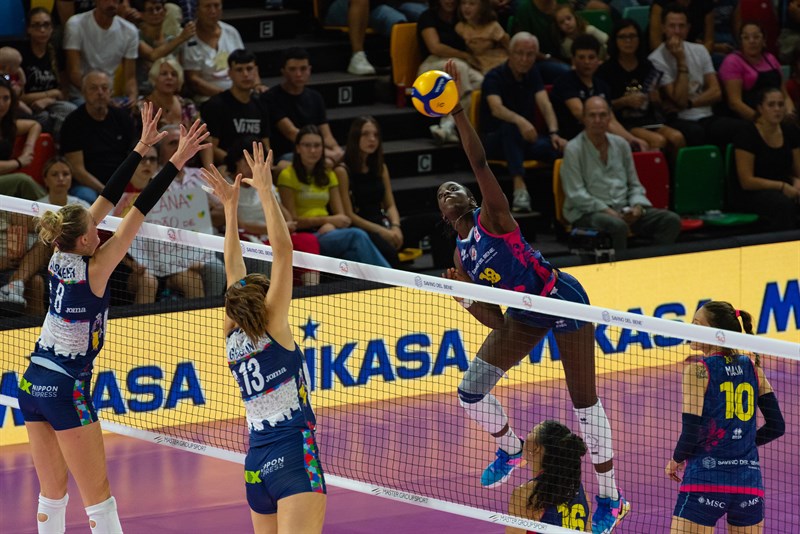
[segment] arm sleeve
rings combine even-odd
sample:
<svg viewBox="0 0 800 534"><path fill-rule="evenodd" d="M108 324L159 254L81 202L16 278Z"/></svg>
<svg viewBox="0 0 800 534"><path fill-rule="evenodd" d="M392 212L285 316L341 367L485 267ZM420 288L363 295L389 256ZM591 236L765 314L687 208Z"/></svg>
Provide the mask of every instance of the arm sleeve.
<svg viewBox="0 0 800 534"><path fill-rule="evenodd" d="M684 461L692 455L697 444L700 429L702 422L702 417L694 414L682 413L682 432L677 444L673 453L673 460L680 463Z"/></svg>
<svg viewBox="0 0 800 534"><path fill-rule="evenodd" d="M139 194L134 203L134 205L140 212L146 216L159 200L179 171L171 162L168 162L151 181L143 191Z"/></svg>
<svg viewBox="0 0 800 534"><path fill-rule="evenodd" d="M110 202L115 205L118 203L124 192L138 165L142 159L141 155L134 151L132 151L114 172L100 194Z"/></svg>
<svg viewBox="0 0 800 534"><path fill-rule="evenodd" d="M782 436L785 431L785 424L775 393L771 392L758 397L758 406L765 419L765 424L756 430L755 442L758 447Z"/></svg>

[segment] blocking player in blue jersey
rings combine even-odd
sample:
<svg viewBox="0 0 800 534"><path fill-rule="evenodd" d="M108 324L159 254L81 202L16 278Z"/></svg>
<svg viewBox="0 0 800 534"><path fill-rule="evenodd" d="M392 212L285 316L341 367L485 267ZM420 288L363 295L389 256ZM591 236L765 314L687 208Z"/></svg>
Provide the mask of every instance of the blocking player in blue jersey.
<svg viewBox="0 0 800 534"><path fill-rule="evenodd" d="M249 447L245 462L246 493L255 533L320 533L323 525L326 503L326 487L314 432L316 421L311 405L307 370L303 353L293 338L289 323L289 312L292 296L292 241L278 202L273 193L272 151L266 157L261 143L253 143L253 154L243 153L252 171L252 178L237 176L233 184L228 183L214 167L203 169L203 176L223 204L226 221L224 252L228 288L226 292L224 328L228 366L237 382L244 402L249 430ZM271 281L261 273L247 275L238 232L238 202L240 185L242 180L256 189L262 205L273 254Z"/></svg>
<svg viewBox="0 0 800 534"><path fill-rule="evenodd" d="M703 354L702 360L687 365L683 378L683 402L682 431L672 457L665 469L666 474L681 485L672 520L671 533L712 533L719 518L726 514L729 534L759 534L763 530L764 508L764 491L757 447L780 437L784 432L784 421L774 392L761 367L759 355L745 354L719 346L691 342L691 348ZM696 312L692 323L724 330L752 334L752 316L745 311L737 310L728 302L713 301L707 303ZM764 416L765 424L757 429L755 410L756 405ZM682 481L677 473L686 466Z"/></svg>
<svg viewBox="0 0 800 534"><path fill-rule="evenodd" d="M562 423L552 420L547 420L535 426L526 438L524 446L524 455L533 476L531 480L517 487L512 493L509 503L509 514L587 533L591 530L590 510L581 480L581 464L587 448L583 440ZM525 534L529 531L513 527L506 527L505 534Z"/></svg>
<svg viewBox="0 0 800 534"><path fill-rule="evenodd" d="M628 512L630 505L619 493L614 476L612 438L610 424L596 391L594 324L573 319L551 316L531 310L508 309L504 315L498 305L456 299L481 323L492 329L464 375L458 389L459 399L467 414L495 438L498 446L495 459L484 471L481 481L484 487L492 487L504 482L522 461L522 442L511 427L503 407L491 392L504 373L519 362L552 330L558 344L568 389L585 441L588 446L599 484L597 503L592 521L594 532L608 534ZM437 191L438 205L444 219L457 233L454 262L456 266L445 273L445 277L559 300L588 304L589 300L580 283L568 273L555 269L523 237L509 207L508 200L487 162L484 149L477 134L459 105L452 112L462 144L479 185L483 200L480 207L467 187L454 182L445 182ZM458 72L453 62L449 60L444 69L458 82Z"/></svg>
<svg viewBox="0 0 800 534"><path fill-rule="evenodd" d="M97 226L113 209L146 151L167 133L159 134L157 128L161 110L153 115L152 104L145 104L142 110L143 129L140 141L110 179L97 199L89 209L76 205L67 205L56 212L46 211L39 220L39 237L44 243L55 247L49 266L49 308L28 367L19 384L19 404L24 417L34 464L40 484L40 492L37 519L39 533L64 533L68 472L72 473L80 491L92 532L96 534L121 532L116 502L111 493L107 476L102 434L91 398L91 383L93 364L105 342L110 291L109 278L128 250L146 215L153 208L183 165L200 150L212 145L202 143L208 134L198 120L187 132L182 126L178 149L169 162L140 194L112 237L101 246Z"/></svg>

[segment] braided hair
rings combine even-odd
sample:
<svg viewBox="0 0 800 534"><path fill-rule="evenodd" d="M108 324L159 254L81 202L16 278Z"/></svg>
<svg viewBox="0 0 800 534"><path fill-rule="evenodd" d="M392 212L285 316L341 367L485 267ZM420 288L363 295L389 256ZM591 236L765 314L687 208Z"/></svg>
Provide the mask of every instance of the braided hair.
<svg viewBox="0 0 800 534"><path fill-rule="evenodd" d="M536 443L544 447L544 455L542 459L542 470L528 499L528 507L536 510L540 510L553 506L557 506L571 501L579 490L581 482L581 459L586 454L587 448L582 438L571 432L569 428L559 422L552 420L542 422L535 436Z"/></svg>

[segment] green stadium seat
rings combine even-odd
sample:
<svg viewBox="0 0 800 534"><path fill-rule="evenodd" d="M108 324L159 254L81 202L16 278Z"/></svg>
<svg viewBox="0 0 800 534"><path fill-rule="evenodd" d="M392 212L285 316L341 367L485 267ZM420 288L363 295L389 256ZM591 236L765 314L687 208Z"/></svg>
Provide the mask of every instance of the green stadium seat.
<svg viewBox="0 0 800 534"><path fill-rule="evenodd" d="M623 18L631 19L637 23L644 32L649 27L650 9L650 5L644 5L642 6L629 6L624 9L623 14Z"/></svg>
<svg viewBox="0 0 800 534"><path fill-rule="evenodd" d="M740 213L723 213L726 187L726 167L719 149L715 146L707 145L682 148L678 154L674 173L673 202L674 210L681 215L692 215L703 220L706 225L717 226L736 226L754 223L758 218L756 214Z"/></svg>
<svg viewBox="0 0 800 534"><path fill-rule="evenodd" d="M594 26L605 33L610 34L613 28L613 22L609 11L599 9L583 10L578 13L587 23Z"/></svg>

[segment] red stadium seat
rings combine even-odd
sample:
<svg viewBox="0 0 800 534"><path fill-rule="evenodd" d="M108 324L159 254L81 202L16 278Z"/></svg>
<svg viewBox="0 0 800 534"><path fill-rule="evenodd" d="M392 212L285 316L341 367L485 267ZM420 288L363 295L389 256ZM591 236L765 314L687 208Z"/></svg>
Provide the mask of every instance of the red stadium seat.
<svg viewBox="0 0 800 534"><path fill-rule="evenodd" d="M669 205L670 185L670 174L664 154L659 151L648 151L646 152L637 152L633 153L634 164L640 181L646 190L647 197L655 208L664 209L668 209Z"/></svg>
<svg viewBox="0 0 800 534"><path fill-rule="evenodd" d="M777 14L771 0L741 0L739 4L741 21L745 22L750 21L754 21L758 23L764 32L767 51L777 56L779 52L777 40L781 29Z"/></svg>
<svg viewBox="0 0 800 534"><path fill-rule="evenodd" d="M41 133L34 146L34 153L32 162L18 171L29 175L39 184L44 185L43 174L44 164L50 159L56 155L56 149L54 141L51 135L47 133ZM25 140L25 136L17 136L13 151L13 156L16 157L20 155L24 147Z"/></svg>

